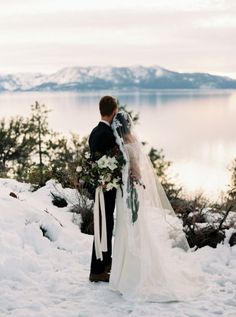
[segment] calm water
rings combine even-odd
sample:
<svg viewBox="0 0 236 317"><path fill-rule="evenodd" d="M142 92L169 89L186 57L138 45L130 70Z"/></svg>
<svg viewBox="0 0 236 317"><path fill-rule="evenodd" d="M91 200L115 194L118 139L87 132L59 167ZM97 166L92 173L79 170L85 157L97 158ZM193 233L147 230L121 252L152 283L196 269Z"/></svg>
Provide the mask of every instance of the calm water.
<svg viewBox="0 0 236 317"><path fill-rule="evenodd" d="M25 93L6 93L0 94L0 117L8 117L14 115L30 115L30 105L36 101L43 103L53 110L50 114L50 126L54 129L63 133L76 132L82 136L87 135L99 120L98 101L102 95L111 94L118 97L121 104L126 104L128 108L140 113L140 122L137 128L140 138L157 148L163 148L166 158L173 162L169 175L174 177L176 182L183 185L187 193L191 193L203 189L206 195L213 198L220 197L220 192L227 189L227 185L230 181L230 174L227 168L236 155L236 90L202 90L198 91L190 90L167 90L159 91L146 91L128 92L112 91L73 93L58 92L54 93L35 92Z"/></svg>

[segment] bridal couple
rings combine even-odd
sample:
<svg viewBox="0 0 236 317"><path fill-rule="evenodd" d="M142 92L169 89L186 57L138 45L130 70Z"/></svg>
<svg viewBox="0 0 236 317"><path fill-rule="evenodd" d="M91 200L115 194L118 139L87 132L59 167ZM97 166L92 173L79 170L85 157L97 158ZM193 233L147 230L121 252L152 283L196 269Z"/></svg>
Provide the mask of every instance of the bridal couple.
<svg viewBox="0 0 236 317"><path fill-rule="evenodd" d="M91 133L89 139L89 145L92 157L98 152L102 156L118 145L126 162L122 169L122 186L103 191L103 207L100 200L99 205L99 216L94 217L94 227L99 231L94 236L89 281L94 282L109 282L108 287L113 291L129 299L152 301L184 301L198 297L206 290L205 277L198 264L191 256L191 251L182 228L182 222L176 215L154 171L150 160L136 134L132 120L127 112L119 110L118 100L112 96L105 96L100 99L99 106L101 120ZM96 194L95 201L96 206L98 197ZM112 247L112 238L114 234L114 242ZM101 241L105 235L105 241Z"/></svg>

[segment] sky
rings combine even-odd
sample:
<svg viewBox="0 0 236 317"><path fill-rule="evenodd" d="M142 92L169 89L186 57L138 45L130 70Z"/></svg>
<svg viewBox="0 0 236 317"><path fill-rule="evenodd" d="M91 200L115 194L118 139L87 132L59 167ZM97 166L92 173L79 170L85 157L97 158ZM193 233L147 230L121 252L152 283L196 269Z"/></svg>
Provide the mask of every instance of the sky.
<svg viewBox="0 0 236 317"><path fill-rule="evenodd" d="M128 0L124 1L116 0L24 0L0 0L0 73L33 72L52 73L64 67L75 66L126 66L137 65L152 66L157 65L172 70L182 72L205 72L228 76L236 79L236 0L228 0Z"/></svg>

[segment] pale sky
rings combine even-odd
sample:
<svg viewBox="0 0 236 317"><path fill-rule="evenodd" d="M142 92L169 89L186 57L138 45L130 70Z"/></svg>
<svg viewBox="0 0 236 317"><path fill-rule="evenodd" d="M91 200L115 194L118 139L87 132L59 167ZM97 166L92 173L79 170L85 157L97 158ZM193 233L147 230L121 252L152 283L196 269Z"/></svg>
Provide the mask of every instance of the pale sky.
<svg viewBox="0 0 236 317"><path fill-rule="evenodd" d="M183 72L207 72L236 78L236 0L124 0L0 0L0 73L31 72L51 73L68 66L122 66L139 65L150 66L157 65L171 70Z"/></svg>

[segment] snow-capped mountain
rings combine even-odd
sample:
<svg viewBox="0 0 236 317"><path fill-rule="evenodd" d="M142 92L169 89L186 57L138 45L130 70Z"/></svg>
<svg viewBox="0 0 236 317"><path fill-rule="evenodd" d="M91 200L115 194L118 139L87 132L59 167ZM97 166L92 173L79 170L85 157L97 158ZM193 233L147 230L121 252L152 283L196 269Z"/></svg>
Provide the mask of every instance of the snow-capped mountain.
<svg viewBox="0 0 236 317"><path fill-rule="evenodd" d="M142 66L116 67L90 66L92 67L68 67L60 70L55 73L48 75L37 73L24 73L0 75L0 91L76 91L88 89L164 89L191 89L208 88L229 89L236 88L236 80L228 77L212 75L207 73L181 73L168 70L159 66L147 67Z"/></svg>

